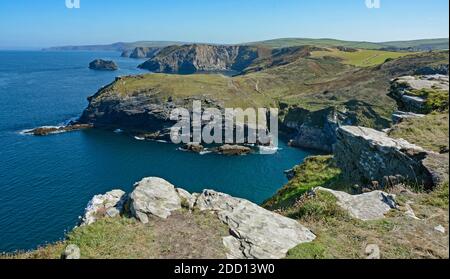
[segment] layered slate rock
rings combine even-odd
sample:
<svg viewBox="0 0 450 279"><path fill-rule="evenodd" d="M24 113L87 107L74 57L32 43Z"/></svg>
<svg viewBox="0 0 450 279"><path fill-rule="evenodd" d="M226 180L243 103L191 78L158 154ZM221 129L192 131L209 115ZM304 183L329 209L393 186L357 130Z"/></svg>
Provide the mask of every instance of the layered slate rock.
<svg viewBox="0 0 450 279"><path fill-rule="evenodd" d="M173 185L166 181L160 178L150 177L152 178L145 178L141 181L135 184L135 189L130 195L130 210L133 216L143 223L148 223L151 215L165 219L169 217L172 211L178 210L182 208L181 203L181 199Z"/></svg>
<svg viewBox="0 0 450 279"><path fill-rule="evenodd" d="M219 45L191 44L193 45L171 46L165 48L160 51L152 58L139 66L139 68L146 69L153 72L162 73L192 74L197 72L220 71L241 71L247 67L260 56L257 48L249 46L227 46Z"/></svg>
<svg viewBox="0 0 450 279"><path fill-rule="evenodd" d="M344 126L339 128L337 134L338 140L335 146L335 157L338 165L342 170L345 177L352 181L359 181L363 183L371 183L376 182L384 187L392 186L401 183L408 183L418 185L424 185L426 189L431 189L446 179L445 168L448 168L448 161L447 157L433 152L427 151L416 145L411 144L404 140L391 138L385 133L368 128L353 126Z"/></svg>
<svg viewBox="0 0 450 279"><path fill-rule="evenodd" d="M81 225L88 225L92 224L98 220L102 218L109 217L115 217L121 214L127 197L125 192L121 190L114 190L102 195L98 195L94 196L85 209L85 213L82 219Z"/></svg>
<svg viewBox="0 0 450 279"><path fill-rule="evenodd" d="M425 113L430 113L429 108L426 107L428 95L425 93L430 92L443 92L448 94L449 86L449 79L448 75L441 75L437 74L435 75L411 76L403 76L392 80L391 87L389 95L396 100L398 105L401 110L420 114Z"/></svg>
<svg viewBox="0 0 450 279"><path fill-rule="evenodd" d="M337 204L349 213L353 217L361 220L366 221L376 220L384 218L385 214L391 210L397 208L395 196L381 191L374 191L369 193L365 193L360 195L351 195L347 193L332 190L320 187L318 187L313 191L322 191L329 192L338 199Z"/></svg>
<svg viewBox="0 0 450 279"><path fill-rule="evenodd" d="M118 65L113 61L106 60L100 59L96 59L89 64L89 68L93 70L104 71L114 71L118 70Z"/></svg>
<svg viewBox="0 0 450 279"><path fill-rule="evenodd" d="M228 251L228 258L233 259L270 259L283 258L289 250L302 243L314 241L315 235L309 230L296 221L264 209L246 200L235 198L228 195L209 190L206 190L198 197L196 205L201 211L208 210L217 212L219 218L230 227L231 236L224 238L223 242Z"/></svg>

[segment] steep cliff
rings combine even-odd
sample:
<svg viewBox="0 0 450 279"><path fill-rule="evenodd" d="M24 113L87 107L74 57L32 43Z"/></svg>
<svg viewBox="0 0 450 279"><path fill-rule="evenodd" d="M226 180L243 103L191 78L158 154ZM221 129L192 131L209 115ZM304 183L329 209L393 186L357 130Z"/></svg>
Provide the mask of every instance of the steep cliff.
<svg viewBox="0 0 450 279"><path fill-rule="evenodd" d="M256 59L260 57L260 52L257 47L241 46L204 45L198 44L192 44L194 45L173 46L162 49L157 55L139 66L140 68L150 70L148 71L159 73L167 73L190 74L197 72L220 71L235 71L239 72L246 68Z"/></svg>

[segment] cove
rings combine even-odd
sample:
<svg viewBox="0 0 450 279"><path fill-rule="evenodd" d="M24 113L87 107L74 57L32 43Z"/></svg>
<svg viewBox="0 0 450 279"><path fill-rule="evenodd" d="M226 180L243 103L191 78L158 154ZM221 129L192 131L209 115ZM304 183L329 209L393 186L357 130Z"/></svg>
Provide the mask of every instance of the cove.
<svg viewBox="0 0 450 279"><path fill-rule="evenodd" d="M229 157L213 154L202 155L179 151L177 145L146 141L139 141L128 135L98 130L87 130L41 137L23 135L20 131L45 125L57 125L69 119L79 116L88 103L86 98L94 94L100 87L113 81L116 76L143 73L135 67L143 61L123 58L117 52L18 52L0 51L0 203L0 252L11 252L17 250L27 250L62 239L66 231L70 230L75 226L87 203L94 195L104 193L113 189L122 189L130 193L134 183L145 177L154 176L160 177L191 192L198 192L204 189L211 189L260 203L271 196L287 182L283 172L302 162L309 152L287 146L282 140L279 144L280 149L276 154ZM118 72L96 72L88 69L87 64L96 58L111 59L117 62L120 68ZM24 68L23 60L28 64Z"/></svg>

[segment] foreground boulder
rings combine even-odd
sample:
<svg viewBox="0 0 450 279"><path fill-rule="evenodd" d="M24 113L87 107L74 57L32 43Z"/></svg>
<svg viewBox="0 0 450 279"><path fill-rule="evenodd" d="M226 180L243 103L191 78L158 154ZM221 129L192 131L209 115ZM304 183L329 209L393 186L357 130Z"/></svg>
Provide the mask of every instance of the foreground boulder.
<svg viewBox="0 0 450 279"><path fill-rule="evenodd" d="M405 183L417 185L424 185L426 189L431 189L447 179L448 175L448 161L447 157L433 152L427 151L420 147L409 143L402 139L394 139L389 137L386 133L367 128L352 126L343 126L338 129L338 140L335 146L335 158L345 177L350 181L359 181L363 183L370 183L380 185L384 188L401 183Z"/></svg>
<svg viewBox="0 0 450 279"><path fill-rule="evenodd" d="M384 218L384 215L392 209L396 209L396 205L395 196L386 193L381 191L374 191L369 193L365 193L360 195L351 195L347 193L332 190L320 187L318 187L313 191L324 191L332 194L337 200L337 204L349 213L353 217L361 220L366 221L376 220Z"/></svg>
<svg viewBox="0 0 450 279"><path fill-rule="evenodd" d="M71 244L66 247L62 255L61 256L62 259L71 260L77 260L81 258L81 253L80 249L77 245Z"/></svg>
<svg viewBox="0 0 450 279"><path fill-rule="evenodd" d="M130 209L133 216L143 223L148 223L150 215L165 219L169 217L172 211L178 210L182 208L181 204L181 200L174 186L165 180L158 178L146 178L136 184L134 190L130 196Z"/></svg>
<svg viewBox="0 0 450 279"><path fill-rule="evenodd" d="M228 251L227 257L231 259L272 259L283 258L289 250L302 243L310 242L315 239L315 235L309 230L296 221L269 211L246 200L235 198L225 194L209 190L206 190L198 197L196 205L202 211L208 210L217 212L219 219L230 227L231 236L224 238L223 242Z"/></svg>
<svg viewBox="0 0 450 279"><path fill-rule="evenodd" d="M118 65L113 61L104 60L100 59L96 59L89 64L89 69L103 71L114 71L118 70Z"/></svg>
<svg viewBox="0 0 450 279"><path fill-rule="evenodd" d="M223 243L227 250L227 257L231 259L273 259L284 258L289 250L300 244L313 241L316 235L296 221L267 210L246 200L232 197L228 195L210 190L206 190L201 194L192 194L180 188L176 188L168 182L160 178L150 177L136 183L135 188L126 201L126 206L120 207L123 214L125 209L129 207L128 214L143 223L149 223L151 217L167 219L175 210L184 208L192 210L209 211L217 215L220 220L228 226L231 235L223 238ZM99 212L104 212L108 208L119 208L115 202L120 197L122 192L112 195L114 191L102 196L96 196L90 207L97 210L91 210L89 216L95 216ZM93 222L99 218L84 218ZM111 195L117 197L109 203ZM102 204L106 204L103 208Z"/></svg>

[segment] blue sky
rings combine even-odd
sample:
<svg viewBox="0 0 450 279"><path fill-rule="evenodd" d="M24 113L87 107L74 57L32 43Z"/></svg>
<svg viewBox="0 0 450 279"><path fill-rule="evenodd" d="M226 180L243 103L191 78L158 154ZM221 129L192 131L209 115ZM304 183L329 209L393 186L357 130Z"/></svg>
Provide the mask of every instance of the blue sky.
<svg viewBox="0 0 450 279"><path fill-rule="evenodd" d="M42 47L58 45L110 43L120 41L159 40L223 43L236 43L286 37L331 38L379 42L383 41L427 38L448 37L449 29L449 0L381 0L381 9L368 9L365 4L365 0L81 0L81 9L66 9L65 0L0 0L0 48L31 47Z"/></svg>

